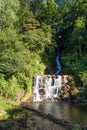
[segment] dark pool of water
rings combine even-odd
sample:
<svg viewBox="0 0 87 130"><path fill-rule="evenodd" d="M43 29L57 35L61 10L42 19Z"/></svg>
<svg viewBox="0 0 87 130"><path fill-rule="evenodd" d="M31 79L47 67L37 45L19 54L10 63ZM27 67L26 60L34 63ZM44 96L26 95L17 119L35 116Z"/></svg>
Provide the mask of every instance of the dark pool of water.
<svg viewBox="0 0 87 130"><path fill-rule="evenodd" d="M60 103L55 102L51 103L45 103L41 102L43 103L33 103L32 106L33 108L43 112L47 114L49 113L50 114L58 118L59 119L63 119L76 122L76 123L80 123L82 125L87 125L87 107L84 107L82 108L69 103L62 103L64 102Z"/></svg>

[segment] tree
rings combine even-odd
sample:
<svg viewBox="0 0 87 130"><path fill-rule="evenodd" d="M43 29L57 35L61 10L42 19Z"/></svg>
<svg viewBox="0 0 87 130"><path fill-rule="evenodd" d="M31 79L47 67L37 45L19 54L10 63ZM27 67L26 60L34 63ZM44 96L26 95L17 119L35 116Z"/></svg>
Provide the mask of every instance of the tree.
<svg viewBox="0 0 87 130"><path fill-rule="evenodd" d="M14 24L18 19L17 15L16 15L19 8L19 1L17 0L12 1L14 0L2 0L4 1L0 0L0 17L1 15L0 20L0 30L2 31L6 29L7 27L11 27L14 28L12 27L16 24Z"/></svg>

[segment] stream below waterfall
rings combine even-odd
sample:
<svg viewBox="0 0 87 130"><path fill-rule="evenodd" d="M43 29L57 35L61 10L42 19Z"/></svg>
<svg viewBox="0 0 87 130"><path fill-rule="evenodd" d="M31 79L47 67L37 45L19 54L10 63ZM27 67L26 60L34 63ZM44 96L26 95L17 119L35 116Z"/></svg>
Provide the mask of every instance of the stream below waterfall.
<svg viewBox="0 0 87 130"><path fill-rule="evenodd" d="M87 106L85 106L81 108L81 106L79 107L70 103L60 102L47 102L49 103L41 102L35 102L32 104L32 108L36 109L37 110L45 113L48 114L48 113L54 116L59 119L64 119L70 121L74 121L72 122L78 123L82 125L87 125Z"/></svg>

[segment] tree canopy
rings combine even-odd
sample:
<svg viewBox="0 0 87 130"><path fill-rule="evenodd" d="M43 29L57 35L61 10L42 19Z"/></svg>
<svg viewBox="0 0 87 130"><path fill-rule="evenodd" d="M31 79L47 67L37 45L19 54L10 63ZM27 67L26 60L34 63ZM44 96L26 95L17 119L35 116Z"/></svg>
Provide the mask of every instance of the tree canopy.
<svg viewBox="0 0 87 130"><path fill-rule="evenodd" d="M74 77L79 76L81 81L83 82L83 86L87 86L87 78L86 80L87 74L87 0L62 1L52 0L44 1L46 0L30 0L32 1L26 0L0 0L0 95L9 98L16 99L17 94L20 89L24 89L27 93L27 91L31 93L32 89L32 77L35 75L47 73L54 74L55 68L56 48L59 48L59 50L62 66L62 72L60 73L65 73L74 74ZM10 93L10 90L15 90L14 92Z"/></svg>

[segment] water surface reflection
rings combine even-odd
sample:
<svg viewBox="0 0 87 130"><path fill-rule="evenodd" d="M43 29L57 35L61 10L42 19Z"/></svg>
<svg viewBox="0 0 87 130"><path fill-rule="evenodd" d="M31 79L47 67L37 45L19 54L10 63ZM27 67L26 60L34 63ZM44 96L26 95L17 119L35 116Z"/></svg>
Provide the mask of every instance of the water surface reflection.
<svg viewBox="0 0 87 130"><path fill-rule="evenodd" d="M49 113L50 114L60 119L62 119L74 121L83 125L87 125L87 112L85 107L84 110L73 105L68 103L59 103L55 102L51 103L45 103L41 102L43 103L33 103L32 106L33 108L43 112L47 114Z"/></svg>

